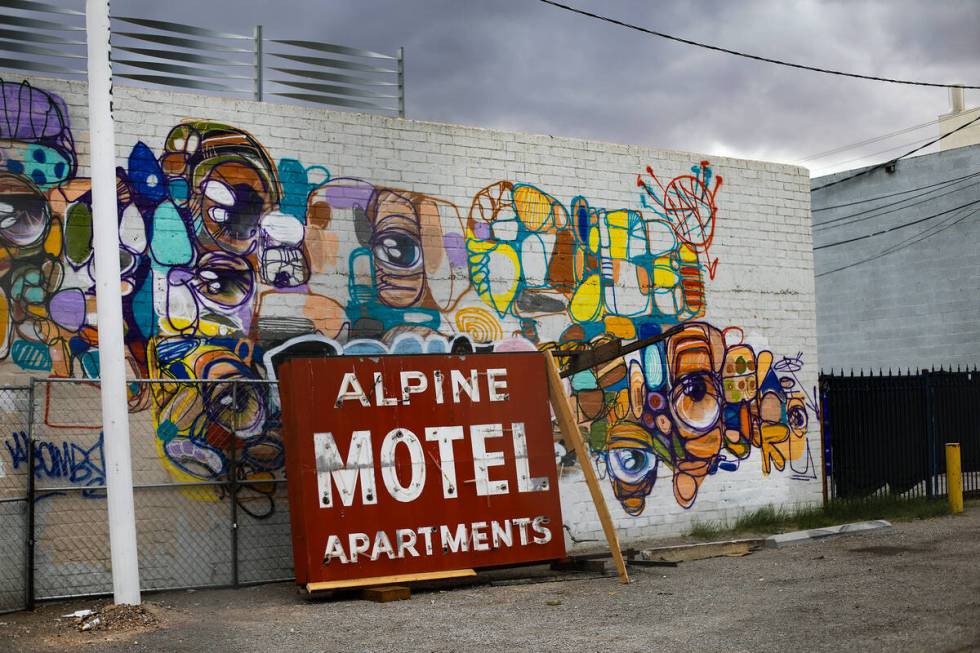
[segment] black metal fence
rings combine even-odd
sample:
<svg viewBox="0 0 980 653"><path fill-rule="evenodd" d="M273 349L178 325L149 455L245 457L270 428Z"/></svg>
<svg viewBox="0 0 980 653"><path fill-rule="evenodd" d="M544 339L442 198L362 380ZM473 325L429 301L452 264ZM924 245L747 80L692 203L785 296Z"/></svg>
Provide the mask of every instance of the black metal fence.
<svg viewBox="0 0 980 653"><path fill-rule="evenodd" d="M150 590L235 586L291 579L293 572L289 519L276 383L245 379L211 381L156 379L133 381L130 387L130 431L141 589ZM90 380L34 379L28 386L0 387L0 560L0 612L31 608L36 600L111 594L112 588L99 386Z"/></svg>
<svg viewBox="0 0 980 653"><path fill-rule="evenodd" d="M821 413L827 482L830 498L849 499L888 494L910 497L939 497L946 494L945 443L959 441L965 492L980 492L980 374L974 370L928 371L848 375L820 374Z"/></svg>

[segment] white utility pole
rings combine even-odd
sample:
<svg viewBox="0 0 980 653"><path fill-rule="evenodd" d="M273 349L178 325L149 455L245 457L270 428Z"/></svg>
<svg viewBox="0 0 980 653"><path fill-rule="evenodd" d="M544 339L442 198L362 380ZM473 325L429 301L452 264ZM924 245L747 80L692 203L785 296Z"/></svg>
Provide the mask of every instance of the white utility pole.
<svg viewBox="0 0 980 653"><path fill-rule="evenodd" d="M141 602L138 564L129 431L119 257L120 248L115 169L115 146L112 110L112 81L109 53L110 22L108 0L86 0L87 55L92 202L94 227L93 240L95 259L98 334L106 484L114 599L114 603L137 605Z"/></svg>

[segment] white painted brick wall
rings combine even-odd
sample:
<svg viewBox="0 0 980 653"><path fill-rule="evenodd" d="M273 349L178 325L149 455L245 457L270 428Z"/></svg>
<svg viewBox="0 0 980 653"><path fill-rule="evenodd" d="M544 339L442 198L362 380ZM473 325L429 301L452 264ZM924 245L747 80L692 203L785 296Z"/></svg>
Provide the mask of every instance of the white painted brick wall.
<svg viewBox="0 0 980 653"><path fill-rule="evenodd" d="M324 165L334 177L354 177L432 195L456 203L464 217L477 190L501 179L531 183L567 204L576 195L585 195L593 207L641 209L636 177L650 164L664 181L686 172L703 159L709 159L715 174L725 178L718 196L718 220L710 256L720 259L714 281L705 278L707 305L705 320L720 328L740 326L753 343L764 343L777 356L803 354L804 367L798 375L801 385L812 394L818 371L808 175L806 170L785 165L623 145L338 112L309 107L261 103L164 91L115 87L118 163L123 166L132 147L141 139L158 154L170 127L191 118L224 122L248 130L276 159L297 157L305 166ZM816 418L811 413L808 438L818 480L792 480L788 472L762 475L757 448L735 473L719 472L705 480L693 508L685 510L674 501L669 471L660 465L660 476L641 516L631 518L620 508L606 479L601 482L624 543L682 533L695 521L721 520L767 504L790 505L811 503L820 500L820 431ZM579 470L566 470L560 484L564 516L571 536L587 545L603 536ZM55 93L68 102L82 176L89 174L85 83L37 79L33 85ZM335 272L310 281L320 293L346 292L346 261ZM353 241L353 225L335 221L331 227ZM145 449L147 470L155 452Z"/></svg>

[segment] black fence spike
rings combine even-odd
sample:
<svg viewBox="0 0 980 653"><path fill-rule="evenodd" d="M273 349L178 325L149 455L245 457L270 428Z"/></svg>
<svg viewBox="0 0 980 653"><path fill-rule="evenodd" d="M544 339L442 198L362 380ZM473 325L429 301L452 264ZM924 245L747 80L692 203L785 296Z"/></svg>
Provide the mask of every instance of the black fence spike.
<svg viewBox="0 0 980 653"><path fill-rule="evenodd" d="M889 368L889 372L888 376L892 376L892 368Z"/></svg>

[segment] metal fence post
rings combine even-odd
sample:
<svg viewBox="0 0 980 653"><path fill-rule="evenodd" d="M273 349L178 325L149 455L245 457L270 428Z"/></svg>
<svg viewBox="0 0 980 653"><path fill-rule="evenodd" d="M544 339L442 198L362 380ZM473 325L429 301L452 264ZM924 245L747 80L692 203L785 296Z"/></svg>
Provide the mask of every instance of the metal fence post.
<svg viewBox="0 0 980 653"><path fill-rule="evenodd" d="M254 31L254 36L255 68L254 73L255 77L254 82L254 93L256 101L263 101L263 26L261 25L256 25Z"/></svg>
<svg viewBox="0 0 980 653"><path fill-rule="evenodd" d="M926 486L927 499L934 499L936 492L936 445L935 390L933 380L929 372L923 373L926 390L926 399L927 465L929 477Z"/></svg>
<svg viewBox="0 0 980 653"><path fill-rule="evenodd" d="M32 611L35 607L34 586L35 560L35 496L36 492L34 466L35 468L35 461L34 427L35 397L35 379L31 377L28 392L28 427L27 466L27 516L25 566L25 608Z"/></svg>
<svg viewBox="0 0 980 653"><path fill-rule="evenodd" d="M238 401L238 380L232 382L232 406L234 411L231 438L229 476L229 489L231 508L231 541L232 585L237 588L239 584L238 535L238 512L237 495L238 489L237 474L237 455Z"/></svg>
<svg viewBox="0 0 980 653"><path fill-rule="evenodd" d="M830 498L829 487L829 479L831 467L831 442L829 430L829 417L827 407L827 381L820 377L818 385L813 391L818 403L817 407L820 426L821 448L821 461L823 505L827 506Z"/></svg>
<svg viewBox="0 0 980 653"><path fill-rule="evenodd" d="M404 71L404 47L399 47L397 55L397 77L399 92L399 118L405 118L405 94Z"/></svg>

